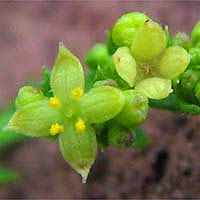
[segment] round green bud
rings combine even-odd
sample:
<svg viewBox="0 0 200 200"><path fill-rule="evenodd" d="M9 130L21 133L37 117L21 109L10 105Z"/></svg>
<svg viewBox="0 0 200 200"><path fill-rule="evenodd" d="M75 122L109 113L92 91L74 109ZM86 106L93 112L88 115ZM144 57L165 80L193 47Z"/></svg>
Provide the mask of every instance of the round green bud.
<svg viewBox="0 0 200 200"><path fill-rule="evenodd" d="M183 32L180 32L176 34L173 39L172 43L173 45L177 45L182 47L186 49L187 51L190 47L191 49L192 43L192 42L190 38L187 34Z"/></svg>
<svg viewBox="0 0 200 200"><path fill-rule="evenodd" d="M196 85L194 90L196 98L197 98L199 104L200 102L200 80Z"/></svg>
<svg viewBox="0 0 200 200"><path fill-rule="evenodd" d="M168 79L172 79L174 78L183 72L187 67L190 61L190 56L185 49L179 46L172 46L168 48L167 48L162 55L159 61L158 60L158 65L157 70L159 74L163 77Z"/></svg>
<svg viewBox="0 0 200 200"><path fill-rule="evenodd" d="M136 63L135 59L132 56L128 47L121 47L117 49L117 50L113 55L113 62L115 66L115 68L118 74L123 80L127 82L130 87L133 87L135 82L136 72Z"/></svg>
<svg viewBox="0 0 200 200"><path fill-rule="evenodd" d="M131 128L141 124L144 122L147 116L149 108L148 103L148 98L140 93L134 90L127 90L123 92L124 96L125 94L126 100L125 104L121 112L114 118L117 122L119 124L124 126L128 128Z"/></svg>
<svg viewBox="0 0 200 200"><path fill-rule="evenodd" d="M190 65L193 65L200 64L200 48L190 48L189 51L190 56L191 54Z"/></svg>
<svg viewBox="0 0 200 200"><path fill-rule="evenodd" d="M162 28L158 23L151 21L153 20L148 20L140 27L135 36L132 42L131 46L131 50L132 54L135 59L140 61L147 62L152 60L161 54L165 48L167 44L167 39L165 31Z"/></svg>
<svg viewBox="0 0 200 200"><path fill-rule="evenodd" d="M19 90L18 95L16 98L15 103L17 109L21 108L26 105L30 103L32 103L36 101L45 99L45 97L42 93L42 92L38 90L31 86L25 86L23 87Z"/></svg>
<svg viewBox="0 0 200 200"><path fill-rule="evenodd" d="M192 39L194 43L198 43L196 42L200 41L200 21L198 21L194 27L191 34Z"/></svg>
<svg viewBox="0 0 200 200"><path fill-rule="evenodd" d="M143 13L139 12L132 12L123 15L118 19L114 26L112 30L112 38L114 42L117 46L130 46L135 35L140 26L144 24L146 20L147 20L150 18Z"/></svg>
<svg viewBox="0 0 200 200"><path fill-rule="evenodd" d="M199 82L200 78L200 71L198 70L194 70L190 69L188 70L181 75L180 83L182 94L188 101L192 103L196 103L196 98L194 94L194 90L197 83Z"/></svg>
<svg viewBox="0 0 200 200"><path fill-rule="evenodd" d="M117 125L114 125L116 126L111 127L108 132L108 140L109 144L113 145L112 146L116 148L123 149L130 148L132 145L134 141L134 135L130 130Z"/></svg>
<svg viewBox="0 0 200 200"><path fill-rule="evenodd" d="M99 44L101 43L97 44L86 54L85 60L86 64L86 65L92 69L96 69L99 65L101 66L106 64L108 63L110 58L109 55L107 48L105 44Z"/></svg>

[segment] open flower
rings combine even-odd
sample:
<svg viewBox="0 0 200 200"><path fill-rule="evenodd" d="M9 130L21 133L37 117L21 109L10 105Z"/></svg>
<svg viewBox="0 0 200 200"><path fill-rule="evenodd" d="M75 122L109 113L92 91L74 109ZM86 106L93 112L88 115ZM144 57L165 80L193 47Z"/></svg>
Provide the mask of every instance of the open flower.
<svg viewBox="0 0 200 200"><path fill-rule="evenodd" d="M116 51L113 56L113 61L115 65L115 68L119 76L125 81L126 81L131 88L135 87L135 89L141 92L150 98L155 99L159 99L166 98L172 91L171 84L171 80L183 72L187 67L190 61L190 57L186 50L179 46L173 46L167 47L167 38L166 33L159 24L153 21L148 19L136 32L130 46L119 47Z"/></svg>
<svg viewBox="0 0 200 200"><path fill-rule="evenodd" d="M59 51L51 75L50 83L53 94L53 97L44 96L41 92L29 86L26 86L20 89L16 100L17 110L6 127L29 136L36 137L58 136L60 149L64 158L77 172L81 174L83 182L86 182L89 171L95 159L97 152L97 145L96 136L91 124L96 123L101 123L111 119L117 115L122 109L125 103L125 98L123 94L119 89L109 86L104 86L91 89L88 93L84 94L84 74L82 66L79 60L60 42Z"/></svg>

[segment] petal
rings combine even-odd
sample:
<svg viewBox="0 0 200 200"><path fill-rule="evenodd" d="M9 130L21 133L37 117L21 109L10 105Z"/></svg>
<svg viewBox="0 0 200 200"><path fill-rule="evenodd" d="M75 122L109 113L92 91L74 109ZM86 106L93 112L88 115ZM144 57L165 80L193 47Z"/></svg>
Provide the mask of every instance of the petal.
<svg viewBox="0 0 200 200"><path fill-rule="evenodd" d="M136 62L134 58L132 56L128 47L120 47L122 48L118 48L116 52L114 53L113 57L113 61L115 65L116 70L118 74L122 79L128 83L130 87L133 87L134 85L136 74Z"/></svg>
<svg viewBox="0 0 200 200"><path fill-rule="evenodd" d="M61 42L59 45L59 50L58 55L51 74L51 87L55 96L56 96L63 102L68 102L71 97L71 94L72 90L76 88L80 88L84 89L84 74L82 66L78 58L73 55Z"/></svg>
<svg viewBox="0 0 200 200"><path fill-rule="evenodd" d="M150 61L160 55L165 48L167 44L167 40L166 35L164 31L161 26L157 23L152 21L153 20L149 20L142 26L141 26L132 42L131 46L131 50L132 54L136 60L142 61L145 62Z"/></svg>
<svg viewBox="0 0 200 200"><path fill-rule="evenodd" d="M190 57L186 50L183 48L179 46L172 46L168 48L167 48L162 55L158 63L158 67L157 69L159 74L163 77L168 79L172 79L184 72L184 71L187 67L190 61Z"/></svg>
<svg viewBox="0 0 200 200"><path fill-rule="evenodd" d="M15 113L9 122L7 126L8 129L11 129L24 134L25 135L35 137L47 136L51 133L49 132L52 124L58 123L62 122L62 117L59 110L48 105L48 100L41 100L27 105L23 107L17 111Z"/></svg>
<svg viewBox="0 0 200 200"><path fill-rule="evenodd" d="M169 80L161 78L153 77L155 78L149 78L142 81L137 85L136 85L135 89L139 91L145 95L149 98L156 99L160 99L165 98L169 95L172 90L171 87L171 80Z"/></svg>
<svg viewBox="0 0 200 200"><path fill-rule="evenodd" d="M93 129L90 125L86 124L86 128L84 132L77 132L75 128L76 122L77 121L72 121L67 123L65 127L65 131L59 135L59 146L62 154L64 158L69 164L72 168L74 168L77 172L81 174L82 178L82 182L85 183L87 179L87 177L91 167L93 164L96 157L97 151L97 144L96 137L95 133Z"/></svg>
<svg viewBox="0 0 200 200"><path fill-rule="evenodd" d="M85 94L81 101L81 110L84 116L88 122L93 123L101 123L109 120L116 116L122 109L125 103L125 97L122 92L118 89L110 86L102 86L100 87L94 88L89 91L89 92Z"/></svg>

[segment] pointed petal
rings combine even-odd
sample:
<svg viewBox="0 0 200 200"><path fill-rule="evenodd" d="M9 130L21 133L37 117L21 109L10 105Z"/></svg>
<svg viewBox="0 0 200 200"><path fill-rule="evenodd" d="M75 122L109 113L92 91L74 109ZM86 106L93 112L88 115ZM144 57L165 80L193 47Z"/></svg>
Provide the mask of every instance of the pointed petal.
<svg viewBox="0 0 200 200"><path fill-rule="evenodd" d="M41 100L27 105L23 107L17 111L15 113L7 125L8 129L14 130L28 136L36 137L47 136L50 134L50 129L52 124L56 123L60 123L62 120L62 118L59 110L48 105L48 100Z"/></svg>
<svg viewBox="0 0 200 200"><path fill-rule="evenodd" d="M69 164L72 168L74 168L77 172L81 174L82 178L82 182L85 183L87 179L87 177L91 167L93 164L96 157L97 151L97 144L96 137L95 133L93 129L90 125L86 124L86 128L84 132L77 132L75 128L76 121L70 121L65 127L65 131L59 135L59 146L62 154L64 158Z"/></svg>
<svg viewBox="0 0 200 200"><path fill-rule="evenodd" d="M63 102L68 102L71 97L71 94L72 90L76 88L80 88L84 89L84 74L82 66L78 58L73 55L61 42L59 45L59 50L58 55L51 74L51 87L55 96L56 96Z"/></svg>

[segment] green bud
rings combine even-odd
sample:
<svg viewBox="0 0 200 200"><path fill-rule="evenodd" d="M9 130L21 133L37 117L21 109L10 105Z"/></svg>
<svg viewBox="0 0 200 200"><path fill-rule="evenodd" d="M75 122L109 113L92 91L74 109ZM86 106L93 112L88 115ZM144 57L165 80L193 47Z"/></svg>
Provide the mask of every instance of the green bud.
<svg viewBox="0 0 200 200"><path fill-rule="evenodd" d="M123 80L127 82L130 87L133 87L134 85L136 74L136 62L134 58L132 56L128 47L119 47L115 53L114 53L113 57L113 61L115 65L116 70L118 74Z"/></svg>
<svg viewBox="0 0 200 200"><path fill-rule="evenodd" d="M106 79L108 80L96 81L93 86L94 87L108 86L117 87L117 85L116 81L115 81L111 79Z"/></svg>
<svg viewBox="0 0 200 200"><path fill-rule="evenodd" d="M194 70L190 69L188 70L181 75L180 84L182 93L181 94L190 102L196 103L196 98L194 92L195 87L198 82L199 82L200 78L200 71L198 70Z"/></svg>
<svg viewBox="0 0 200 200"><path fill-rule="evenodd" d="M74 88L79 88L84 89L84 74L82 66L78 58L73 55L64 45L65 44L61 43L59 45L59 50L58 55L51 74L51 87L55 97L57 97L65 104L69 101L72 94L72 90L76 89Z"/></svg>
<svg viewBox="0 0 200 200"><path fill-rule="evenodd" d="M125 103L125 98L123 94L119 89L109 86L103 86L101 87L94 88L89 91L89 92L85 94L81 100L80 105L81 103L81 108L83 115L89 123L101 123L109 120L115 117L122 109Z"/></svg>
<svg viewBox="0 0 200 200"><path fill-rule="evenodd" d="M183 32L180 32L176 34L173 39L172 43L173 45L177 45L182 47L187 50L190 48L191 48L192 44L192 42L190 38L187 34Z"/></svg>
<svg viewBox="0 0 200 200"><path fill-rule="evenodd" d="M33 87L31 86L25 86L23 87L19 90L18 95L15 101L16 108L19 109L28 104L32 103L36 101L45 99L45 96L41 93L43 92L39 91Z"/></svg>
<svg viewBox="0 0 200 200"><path fill-rule="evenodd" d="M196 97L199 103L200 103L200 80L196 85L194 90L195 94Z"/></svg>
<svg viewBox="0 0 200 200"><path fill-rule="evenodd" d="M194 43L198 43L196 42L200 41L200 21L198 21L194 27L191 34L192 39Z"/></svg>
<svg viewBox="0 0 200 200"><path fill-rule="evenodd" d="M149 78L142 81L137 85L136 85L135 89L145 95L149 98L156 99L160 99L165 98L172 92L171 85L171 81L166 79L154 77L155 78Z"/></svg>
<svg viewBox="0 0 200 200"><path fill-rule="evenodd" d="M98 66L102 66L106 64L107 63L109 59L109 55L106 45L104 44L98 43L100 44L96 44L86 55L85 59L86 65L92 69L96 69Z"/></svg>
<svg viewBox="0 0 200 200"><path fill-rule="evenodd" d="M186 50L183 48L179 46L171 46L165 50L160 59L158 62L158 66L157 70L159 74L163 77L168 79L172 79L174 78L183 72L187 67L190 61L190 57Z"/></svg>
<svg viewBox="0 0 200 200"><path fill-rule="evenodd" d="M200 48L190 48L189 51L190 56L191 54L190 65L195 65L200 64Z"/></svg>
<svg viewBox="0 0 200 200"><path fill-rule="evenodd" d="M125 94L126 100L125 104L121 112L114 118L119 124L124 126L128 128L134 127L143 123L145 120L147 116L149 107L148 104L148 98L140 93L134 90L127 90L123 92L124 96Z"/></svg>
<svg viewBox="0 0 200 200"><path fill-rule="evenodd" d="M112 38L114 42L117 46L130 46L135 35L140 26L142 26L145 22L145 21L149 19L150 18L143 13L139 12L132 12L123 15L118 19L113 28L112 33Z"/></svg>
<svg viewBox="0 0 200 200"><path fill-rule="evenodd" d="M48 105L48 100L39 100L41 101L36 101L23 107L16 112L15 113L9 122L7 126L8 131L9 130L14 130L17 132L22 133L25 135L35 137L41 137L50 135L50 131L51 125L57 123L61 123L62 121L62 117L58 109L52 107Z"/></svg>
<svg viewBox="0 0 200 200"><path fill-rule="evenodd" d="M128 129L121 127L117 125L114 126L109 129L108 135L108 139L109 145L110 143L113 147L121 149L130 148L132 145L134 141L134 133L133 133Z"/></svg>
<svg viewBox="0 0 200 200"><path fill-rule="evenodd" d="M142 61L145 62L150 61L158 56L162 53L165 48L167 44L167 38L165 32L159 24L150 20L149 20L142 26L140 28L136 34L132 42L131 46L131 50L132 54L136 60Z"/></svg>
<svg viewBox="0 0 200 200"><path fill-rule="evenodd" d="M86 124L86 128L84 132L80 133L76 132L75 127L75 122L73 121L67 123L64 128L64 132L60 134L59 135L59 146L62 154L64 158L77 172L81 174L82 178L82 182L85 183L87 179L88 174L92 165L93 165L97 152L97 145L96 136L94 131L90 125Z"/></svg>

